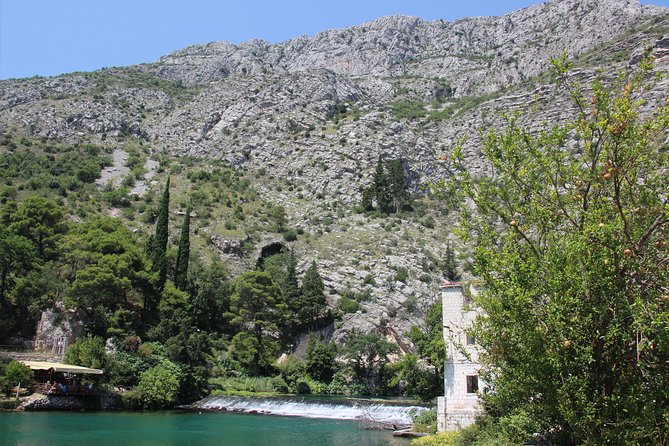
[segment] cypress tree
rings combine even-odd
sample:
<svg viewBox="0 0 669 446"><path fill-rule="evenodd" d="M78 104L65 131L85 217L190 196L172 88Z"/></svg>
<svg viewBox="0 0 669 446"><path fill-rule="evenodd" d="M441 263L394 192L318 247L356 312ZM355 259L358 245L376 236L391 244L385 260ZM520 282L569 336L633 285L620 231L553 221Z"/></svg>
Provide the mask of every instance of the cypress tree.
<svg viewBox="0 0 669 446"><path fill-rule="evenodd" d="M442 263L443 276L447 279L452 282L458 281L460 279L460 275L458 272L457 262L455 257L455 253L449 241L446 247L446 251L444 259Z"/></svg>
<svg viewBox="0 0 669 446"><path fill-rule="evenodd" d="M301 303L298 314L301 322L306 325L313 327L322 313L326 305L326 300L324 292L324 285L321 277L318 271L316 263L312 261L311 265L305 274L301 291Z"/></svg>
<svg viewBox="0 0 669 446"><path fill-rule="evenodd" d="M373 209L374 190L371 186L363 189L362 192L361 205L364 211L372 211Z"/></svg>
<svg viewBox="0 0 669 446"><path fill-rule="evenodd" d="M167 272L167 265L166 254L168 239L169 207L169 202L170 194L169 190L170 182L170 177L168 176L161 200L159 204L154 241L153 242L153 251L152 255L153 265L152 267L153 271L158 273L158 277L157 286L159 290L163 289L166 280Z"/></svg>
<svg viewBox="0 0 669 446"><path fill-rule="evenodd" d="M381 155L379 155L377 164L373 179L373 184L374 194L378 208L382 212L388 212L390 203L388 196L388 179L384 169L383 159Z"/></svg>
<svg viewBox="0 0 669 446"><path fill-rule="evenodd" d="M391 206L394 212L401 212L408 199L407 184L401 160L390 160L387 166L388 171L387 175L388 195L391 201Z"/></svg>
<svg viewBox="0 0 669 446"><path fill-rule="evenodd" d="M174 279L175 285L179 290L186 291L187 285L187 276L190 254L190 242L189 238L190 234L190 221L191 205L189 204L187 208L179 242L175 268Z"/></svg>

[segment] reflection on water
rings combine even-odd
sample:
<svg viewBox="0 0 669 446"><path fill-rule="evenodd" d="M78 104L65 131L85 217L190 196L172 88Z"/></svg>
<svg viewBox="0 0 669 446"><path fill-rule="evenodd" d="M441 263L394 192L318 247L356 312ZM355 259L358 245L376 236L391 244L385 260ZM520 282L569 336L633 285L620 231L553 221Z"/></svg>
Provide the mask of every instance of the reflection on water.
<svg viewBox="0 0 669 446"><path fill-rule="evenodd" d="M8 446L62 446L66 445L123 446L172 445L275 446L287 445L349 446L362 445L377 446L408 446L408 441L392 437L389 431L361 430L355 422L345 421L221 413L192 413L170 412L142 413L68 413L43 412L39 413L0 413L0 444Z"/></svg>

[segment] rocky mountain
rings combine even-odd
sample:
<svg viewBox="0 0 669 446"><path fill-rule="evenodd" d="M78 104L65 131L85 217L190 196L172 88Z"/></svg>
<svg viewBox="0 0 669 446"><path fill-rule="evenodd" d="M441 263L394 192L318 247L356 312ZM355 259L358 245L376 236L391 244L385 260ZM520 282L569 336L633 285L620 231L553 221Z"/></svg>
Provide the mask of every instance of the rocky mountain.
<svg viewBox="0 0 669 446"><path fill-rule="evenodd" d="M235 45L223 41L193 46L165 56L153 63L45 78L0 81L0 129L33 137L75 142L93 142L120 149L128 139L139 142L149 153L219 159L258 178L252 186L261 197L285 208L291 225L313 236L288 243L269 233L258 237L256 253L239 256L235 247L241 243L240 236L203 224L201 235L211 241L231 268L252 265L263 248L279 242L302 254L302 268L317 259L333 306L345 291L370 291L371 298L361 303L361 311L345 315L334 331L336 339L354 327L365 331L380 330L410 350L402 335L412 323L420 323L422 312L435 297L439 260L444 254L453 218L430 205L419 219L377 219L353 212L363 186L369 183L377 158L402 159L414 193L444 175L439 161L448 155L456 142L463 139L468 160L486 174L478 149L481 131L503 125L502 114L518 112L520 120L536 128L565 118L570 111L567 99L555 90L546 74L550 58L565 52L577 62L574 76L585 84L599 74L605 76L634 63L634 56L647 46L653 47L658 70L668 69L669 9L642 5L635 0L553 0L502 16L428 22L414 17L386 17L346 29L330 30L276 44L255 40ZM666 96L666 78L648 96L652 100ZM406 271L408 276L398 281L398 271Z"/></svg>

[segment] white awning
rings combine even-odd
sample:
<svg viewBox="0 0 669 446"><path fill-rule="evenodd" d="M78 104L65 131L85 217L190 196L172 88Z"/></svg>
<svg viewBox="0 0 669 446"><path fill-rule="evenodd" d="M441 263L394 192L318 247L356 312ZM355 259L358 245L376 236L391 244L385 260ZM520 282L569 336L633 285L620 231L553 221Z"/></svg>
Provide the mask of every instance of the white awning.
<svg viewBox="0 0 669 446"><path fill-rule="evenodd" d="M53 371L57 372L77 374L91 374L98 375L103 374L103 370L84 367L73 365L52 362L40 361L25 361L21 360L20 362L27 366L32 370L49 370L53 369Z"/></svg>

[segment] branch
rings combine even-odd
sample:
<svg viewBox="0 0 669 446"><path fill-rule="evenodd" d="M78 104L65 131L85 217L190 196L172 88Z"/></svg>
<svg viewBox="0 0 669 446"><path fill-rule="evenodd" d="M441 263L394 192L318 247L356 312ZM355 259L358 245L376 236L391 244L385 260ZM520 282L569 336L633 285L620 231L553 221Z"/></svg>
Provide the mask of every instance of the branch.
<svg viewBox="0 0 669 446"><path fill-rule="evenodd" d="M644 233L636 244L635 247L635 251L636 253L640 252L643 246L656 229L665 224L669 223L669 219L667 219L664 212L661 212L653 223Z"/></svg>

